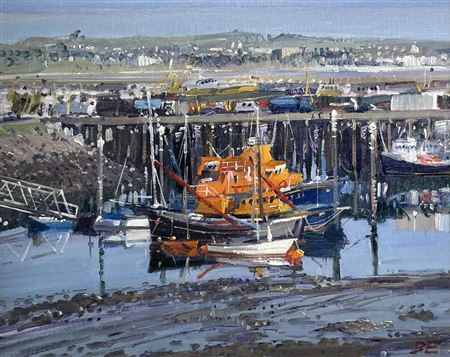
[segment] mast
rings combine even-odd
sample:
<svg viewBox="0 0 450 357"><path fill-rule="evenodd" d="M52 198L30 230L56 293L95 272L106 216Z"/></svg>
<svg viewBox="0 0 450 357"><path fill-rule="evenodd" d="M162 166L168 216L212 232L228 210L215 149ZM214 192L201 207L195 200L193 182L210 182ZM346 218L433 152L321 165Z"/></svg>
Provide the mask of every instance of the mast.
<svg viewBox="0 0 450 357"><path fill-rule="evenodd" d="M260 126L259 109L259 105L256 108L256 132L257 158L258 180L258 191L259 211L259 215L260 217L264 217L264 212L262 196L262 184L261 179L262 175L261 166L261 156L260 147L261 143Z"/></svg>
<svg viewBox="0 0 450 357"><path fill-rule="evenodd" d="M149 128L150 158L151 169L152 189L153 205L158 207L159 203L157 197L157 186L156 177L157 173L154 162L155 162L154 138L153 123L152 116L153 118L153 111L151 107L151 102L150 104L151 96L150 91L147 91L147 100L149 124Z"/></svg>
<svg viewBox="0 0 450 357"><path fill-rule="evenodd" d="M188 183L188 167L187 163L188 141L188 116L186 113L185 118L185 123L184 121L185 128L185 132L183 145L184 165L184 171L183 169L184 177L184 181ZM189 215L187 207L187 199L188 201L187 192L187 187L183 185L183 211L186 215L186 238L190 240L189 223Z"/></svg>
<svg viewBox="0 0 450 357"><path fill-rule="evenodd" d="M160 162L164 165L164 140L165 130L164 126L160 125L158 130L159 138L159 146L158 144L159 158ZM161 200L163 205L166 206L164 194L165 194L164 175L164 173L162 169L160 169L159 178L159 184L160 188Z"/></svg>
<svg viewBox="0 0 450 357"><path fill-rule="evenodd" d="M173 180L180 185L186 188L189 193L196 196L198 200L202 202L221 216L230 223L235 226L239 226L239 223L233 218L227 214L222 212L216 207L212 204L208 198L198 194L193 186L190 185L168 168L162 165L155 159L155 163L158 167L162 167L165 172L170 175Z"/></svg>
<svg viewBox="0 0 450 357"><path fill-rule="evenodd" d="M258 218L255 213L256 213L256 211L255 204L252 204L252 223L254 222L256 225L256 238L258 243L260 239L260 231ZM256 195L257 191L256 186L256 164L252 159L251 162L253 165L252 175L253 183L253 195ZM258 197L260 197L259 194Z"/></svg>

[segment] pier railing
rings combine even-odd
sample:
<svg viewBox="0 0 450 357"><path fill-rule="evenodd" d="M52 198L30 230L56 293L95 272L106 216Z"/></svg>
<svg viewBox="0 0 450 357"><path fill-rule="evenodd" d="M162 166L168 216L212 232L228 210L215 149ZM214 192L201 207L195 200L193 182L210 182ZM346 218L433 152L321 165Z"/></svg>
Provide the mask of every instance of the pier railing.
<svg viewBox="0 0 450 357"><path fill-rule="evenodd" d="M63 190L50 187L43 185L7 177L0 177L0 207L36 215L42 215L60 218L75 219L78 214L79 206L67 202Z"/></svg>

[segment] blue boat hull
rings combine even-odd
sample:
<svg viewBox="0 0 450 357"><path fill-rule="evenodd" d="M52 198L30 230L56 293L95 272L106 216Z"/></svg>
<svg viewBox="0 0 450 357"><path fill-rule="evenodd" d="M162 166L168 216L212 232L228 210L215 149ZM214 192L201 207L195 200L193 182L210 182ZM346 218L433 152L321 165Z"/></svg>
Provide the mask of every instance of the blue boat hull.
<svg viewBox="0 0 450 357"><path fill-rule="evenodd" d="M301 186L285 193L289 200L293 202L296 206L321 204L322 205L332 205L334 202L334 191L332 186L328 184L324 186L320 186L315 187L309 184L308 187Z"/></svg>

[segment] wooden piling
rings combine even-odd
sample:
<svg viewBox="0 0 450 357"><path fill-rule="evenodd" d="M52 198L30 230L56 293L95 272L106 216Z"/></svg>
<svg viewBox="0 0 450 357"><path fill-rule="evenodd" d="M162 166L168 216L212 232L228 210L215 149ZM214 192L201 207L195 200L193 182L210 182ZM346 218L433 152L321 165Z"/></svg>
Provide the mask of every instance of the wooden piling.
<svg viewBox="0 0 450 357"><path fill-rule="evenodd" d="M102 124L97 125L97 143L98 159L98 163L97 168L98 166L97 181L98 185L97 196L97 215L100 216L103 211L103 143L104 145L103 137L103 133L102 135L103 129Z"/></svg>
<svg viewBox="0 0 450 357"><path fill-rule="evenodd" d="M377 213L377 126L375 122L371 122L369 126L370 144L370 183L371 181L370 190L371 212L371 222L372 226L376 225Z"/></svg>
<svg viewBox="0 0 450 357"><path fill-rule="evenodd" d="M377 227L376 222L371 228L371 233L370 240L371 244L372 260L373 275L376 276L378 275L379 269L378 247L378 242Z"/></svg>
<svg viewBox="0 0 450 357"><path fill-rule="evenodd" d="M241 126L241 148L243 148L247 146L247 132L248 124L247 122L243 122Z"/></svg>
<svg viewBox="0 0 450 357"><path fill-rule="evenodd" d="M353 212L356 213L358 209L358 199L359 195L358 188L358 180L357 159L357 125L356 120L352 120L352 162L354 181L354 190L353 195L354 193L353 202Z"/></svg>
<svg viewBox="0 0 450 357"><path fill-rule="evenodd" d="M104 278L104 256L105 252L104 250L103 235L100 235L98 242L99 262L99 286L100 294L101 296L105 295L106 291L106 286Z"/></svg>
<svg viewBox="0 0 450 357"><path fill-rule="evenodd" d="M147 151L148 139L148 133L147 135L148 128L147 124L144 124L142 127L142 150L141 148L142 156L142 162L143 166L145 166L147 162L147 155L148 149Z"/></svg>
<svg viewBox="0 0 450 357"><path fill-rule="evenodd" d="M387 148L388 152L391 152L392 150L392 124L393 124L392 120L389 120L387 127Z"/></svg>
<svg viewBox="0 0 450 357"><path fill-rule="evenodd" d="M331 124L333 148L332 150L333 156L332 154L333 164L333 177L334 195L333 199L335 207L339 205L338 186L338 156L337 137L338 133L337 132L337 115L336 111L332 111L331 116Z"/></svg>
<svg viewBox="0 0 450 357"><path fill-rule="evenodd" d="M408 120L406 121L408 128L408 138L412 138L413 134L413 130L414 120Z"/></svg>
<svg viewBox="0 0 450 357"><path fill-rule="evenodd" d="M208 147L208 155L211 157L215 156L214 150L215 150L216 141L214 128L214 124L211 123L208 132L208 142L209 140Z"/></svg>
<svg viewBox="0 0 450 357"><path fill-rule="evenodd" d="M341 273L340 258L340 254L338 251L333 257L333 267L332 265L333 273L333 278L336 280L340 280L341 278Z"/></svg>
<svg viewBox="0 0 450 357"><path fill-rule="evenodd" d="M159 171L160 186L161 198L161 202L165 202L164 194L165 192L165 184L164 186L165 181L164 178L165 176L163 168L162 168L164 164L164 135L165 129L162 125L158 129L158 135L159 139L158 146L158 157L161 164Z"/></svg>
<svg viewBox="0 0 450 357"><path fill-rule="evenodd" d="M308 119L305 123L304 132L305 141L304 142L305 162L306 175L307 175L306 179L310 180L313 178L309 176L311 175L312 157L310 139L310 132L309 123Z"/></svg>
<svg viewBox="0 0 450 357"><path fill-rule="evenodd" d="M432 120L431 118L427 118L427 135L426 139L432 139Z"/></svg>

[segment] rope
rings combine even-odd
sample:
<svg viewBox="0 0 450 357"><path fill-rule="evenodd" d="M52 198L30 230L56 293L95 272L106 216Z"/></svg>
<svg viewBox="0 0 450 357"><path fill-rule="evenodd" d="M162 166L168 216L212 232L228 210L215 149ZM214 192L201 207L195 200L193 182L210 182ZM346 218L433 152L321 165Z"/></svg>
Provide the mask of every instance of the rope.
<svg viewBox="0 0 450 357"><path fill-rule="evenodd" d="M307 217L305 217L305 221L310 230L314 232L318 232L319 231L330 222L336 218L341 212L342 211L338 211L331 217L328 220L321 224L315 227L311 224L309 222Z"/></svg>

